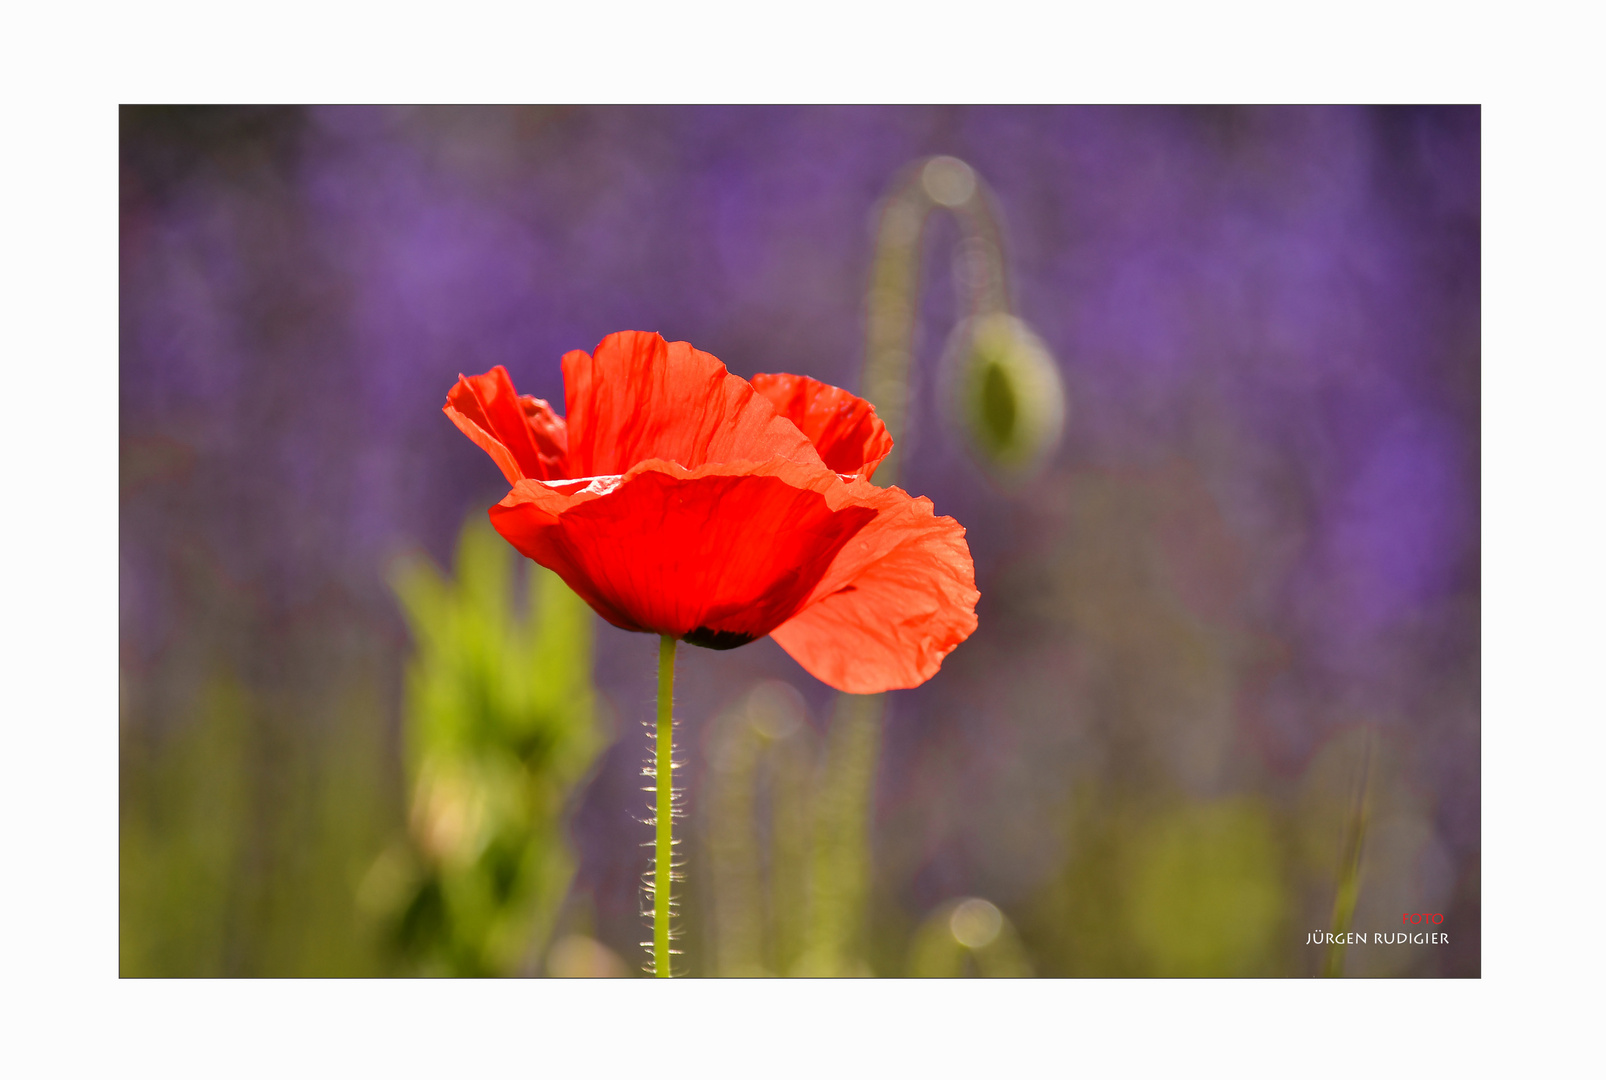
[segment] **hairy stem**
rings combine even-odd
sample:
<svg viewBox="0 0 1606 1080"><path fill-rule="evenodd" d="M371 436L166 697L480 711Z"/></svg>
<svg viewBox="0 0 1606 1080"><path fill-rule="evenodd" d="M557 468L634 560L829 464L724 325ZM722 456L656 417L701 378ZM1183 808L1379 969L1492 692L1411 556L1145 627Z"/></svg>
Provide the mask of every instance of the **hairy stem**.
<svg viewBox="0 0 1606 1080"><path fill-rule="evenodd" d="M666 635L661 638L659 657L658 701L654 771L656 779L654 886L653 942L654 974L662 978L670 977L670 930L673 851L672 829L673 811L673 728L672 711L676 639Z"/></svg>

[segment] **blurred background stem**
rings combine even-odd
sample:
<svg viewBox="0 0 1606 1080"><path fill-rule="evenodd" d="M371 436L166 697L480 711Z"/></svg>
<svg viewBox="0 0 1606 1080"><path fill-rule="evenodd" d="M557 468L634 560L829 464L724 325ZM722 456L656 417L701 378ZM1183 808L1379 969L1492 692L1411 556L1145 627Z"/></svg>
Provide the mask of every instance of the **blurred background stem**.
<svg viewBox="0 0 1606 1080"><path fill-rule="evenodd" d="M984 187L970 165L954 157L940 156L914 161L896 181L882 205L866 306L867 342L860 390L876 409L896 447L878 469L875 480L884 487L897 483L907 422L918 310L921 241L931 212L946 208L958 221L962 236L953 259L961 309L970 317L1008 312L1009 304L999 228ZM838 695L826 753L813 829L805 937L799 968L802 974L849 974L859 967L852 958L869 893L869 837L874 787L886 706L885 695Z"/></svg>
<svg viewBox="0 0 1606 1080"><path fill-rule="evenodd" d="M1370 782L1375 739L1372 727L1367 725L1365 732L1360 765L1354 788L1341 853L1341 859L1331 924L1332 943L1328 947L1324 965L1324 975L1328 977L1342 977L1346 947L1342 939L1351 926L1359 894L1361 862L1369 814Z"/></svg>
<svg viewBox="0 0 1606 1080"><path fill-rule="evenodd" d="M875 775L881 740L885 696L840 694L837 701L816 798L806 909L805 940L798 973L808 975L869 974L857 960L861 919L869 893L869 836Z"/></svg>

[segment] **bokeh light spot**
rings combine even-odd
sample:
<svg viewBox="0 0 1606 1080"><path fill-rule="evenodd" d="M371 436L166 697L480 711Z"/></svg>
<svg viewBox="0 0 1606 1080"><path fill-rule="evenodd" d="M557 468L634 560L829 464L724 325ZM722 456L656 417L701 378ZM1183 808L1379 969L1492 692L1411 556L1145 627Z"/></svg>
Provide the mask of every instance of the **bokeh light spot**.
<svg viewBox="0 0 1606 1080"><path fill-rule="evenodd" d="M950 929L956 941L973 950L985 948L996 940L1002 927L1002 915L998 908L990 902L979 898L969 898L956 905L949 921Z"/></svg>
<svg viewBox="0 0 1606 1080"><path fill-rule="evenodd" d="M965 162L950 156L938 156L929 161L922 170L922 184L927 194L934 202L947 207L957 207L968 201L976 190L976 180L974 172Z"/></svg>

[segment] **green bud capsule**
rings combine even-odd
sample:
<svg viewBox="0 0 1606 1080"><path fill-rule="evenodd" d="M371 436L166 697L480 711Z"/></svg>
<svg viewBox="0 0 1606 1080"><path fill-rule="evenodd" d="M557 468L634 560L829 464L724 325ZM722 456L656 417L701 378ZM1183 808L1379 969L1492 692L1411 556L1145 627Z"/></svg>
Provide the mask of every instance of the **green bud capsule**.
<svg viewBox="0 0 1606 1080"><path fill-rule="evenodd" d="M1018 485L1035 474L1057 447L1063 432L1067 403L1061 375L1046 345L1020 319L1001 313L968 318L954 330L943 363L950 415L960 430L974 459L991 477L1008 486Z"/></svg>

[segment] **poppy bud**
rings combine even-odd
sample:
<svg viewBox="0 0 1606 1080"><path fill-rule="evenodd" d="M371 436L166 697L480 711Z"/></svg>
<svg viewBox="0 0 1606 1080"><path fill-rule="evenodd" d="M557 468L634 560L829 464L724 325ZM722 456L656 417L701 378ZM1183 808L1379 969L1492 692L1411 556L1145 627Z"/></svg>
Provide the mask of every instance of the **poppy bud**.
<svg viewBox="0 0 1606 1080"><path fill-rule="evenodd" d="M998 482L1012 486L1031 478L1058 446L1063 430L1067 404L1062 378L1046 345L1022 320L1006 314L996 313L966 319L954 330L943 362L951 415L964 436L973 458Z"/></svg>

